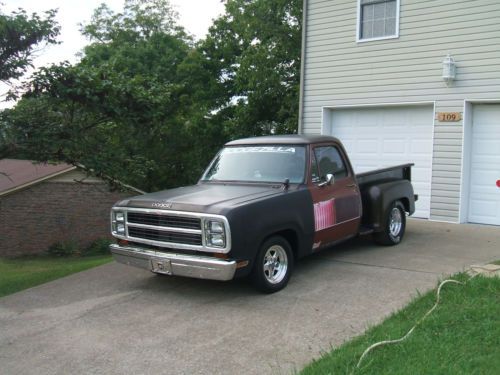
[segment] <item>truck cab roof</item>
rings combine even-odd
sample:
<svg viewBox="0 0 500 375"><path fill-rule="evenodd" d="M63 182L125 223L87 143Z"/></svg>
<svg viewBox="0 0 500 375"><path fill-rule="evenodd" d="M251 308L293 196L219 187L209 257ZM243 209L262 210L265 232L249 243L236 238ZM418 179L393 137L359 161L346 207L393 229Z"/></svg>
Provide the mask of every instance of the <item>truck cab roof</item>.
<svg viewBox="0 0 500 375"><path fill-rule="evenodd" d="M265 136L248 138L231 141L225 144L225 146L259 145L280 144L284 144L305 145L310 144L330 142L334 142L339 143L338 139L334 137L321 135L277 135L275 136Z"/></svg>

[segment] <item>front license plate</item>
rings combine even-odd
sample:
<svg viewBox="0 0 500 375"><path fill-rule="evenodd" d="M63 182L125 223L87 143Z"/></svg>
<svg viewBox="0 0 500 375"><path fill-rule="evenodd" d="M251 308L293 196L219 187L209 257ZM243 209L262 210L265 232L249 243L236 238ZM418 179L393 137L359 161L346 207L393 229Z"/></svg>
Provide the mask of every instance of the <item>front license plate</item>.
<svg viewBox="0 0 500 375"><path fill-rule="evenodd" d="M171 267L171 263L169 260L159 259L152 259L151 262L151 270L155 273L170 275L172 274Z"/></svg>

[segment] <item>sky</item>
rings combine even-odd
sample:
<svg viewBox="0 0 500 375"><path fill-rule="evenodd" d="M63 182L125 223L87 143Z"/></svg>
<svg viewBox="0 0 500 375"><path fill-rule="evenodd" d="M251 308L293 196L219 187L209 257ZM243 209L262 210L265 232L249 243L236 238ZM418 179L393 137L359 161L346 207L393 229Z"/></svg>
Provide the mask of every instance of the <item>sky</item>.
<svg viewBox="0 0 500 375"><path fill-rule="evenodd" d="M122 11L124 0L0 0L4 5L2 9L4 13L8 14L19 7L24 9L29 13L35 12L40 13L49 9L58 9L57 19L61 27L59 38L61 44L50 46L39 52L37 58L33 61L36 67L44 66L51 63L56 63L66 60L73 62L77 61L76 54L82 50L87 41L80 33L78 25L89 21L94 9L104 2L114 11ZM179 14L179 23L191 34L197 39L204 38L213 19L223 13L224 7L220 0L170 0L171 5ZM0 108L11 107L14 103L6 103L0 102ZM0 94L7 90L0 87Z"/></svg>

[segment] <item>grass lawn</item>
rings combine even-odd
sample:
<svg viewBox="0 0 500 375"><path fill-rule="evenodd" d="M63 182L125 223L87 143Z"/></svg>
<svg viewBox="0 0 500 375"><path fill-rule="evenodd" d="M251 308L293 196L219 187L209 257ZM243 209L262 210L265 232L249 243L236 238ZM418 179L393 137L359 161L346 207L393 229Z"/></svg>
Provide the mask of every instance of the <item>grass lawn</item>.
<svg viewBox="0 0 500 375"><path fill-rule="evenodd" d="M359 369L355 368L360 357L366 348L379 341L401 338L435 303L436 290L417 298L405 308L391 316L382 323L370 329L363 335L348 342L309 365L302 371L300 375L327 374L447 374L500 374L500 277L492 278L476 277L464 286L451 283L444 285L441 291L441 301L437 309L423 321L407 339L401 343L377 347L366 356ZM464 282L468 277L464 273L453 277Z"/></svg>
<svg viewBox="0 0 500 375"><path fill-rule="evenodd" d="M0 297L10 294L50 281L78 272L100 265L110 262L112 259L110 255L102 255L104 256L74 257L60 257L56 258L47 256L27 257L12 259L8 259L0 258Z"/></svg>

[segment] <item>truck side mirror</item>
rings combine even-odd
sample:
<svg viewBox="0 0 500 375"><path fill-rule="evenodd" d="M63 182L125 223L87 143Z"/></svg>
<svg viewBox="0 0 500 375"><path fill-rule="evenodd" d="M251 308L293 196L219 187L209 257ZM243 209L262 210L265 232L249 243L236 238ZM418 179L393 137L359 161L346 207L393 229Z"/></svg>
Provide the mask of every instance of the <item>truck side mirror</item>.
<svg viewBox="0 0 500 375"><path fill-rule="evenodd" d="M334 176L333 174L327 174L326 177L325 181L318 184L319 187L330 186L328 185L333 185L335 181Z"/></svg>

